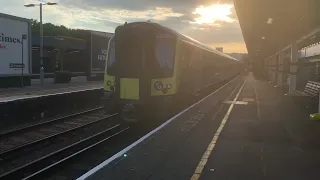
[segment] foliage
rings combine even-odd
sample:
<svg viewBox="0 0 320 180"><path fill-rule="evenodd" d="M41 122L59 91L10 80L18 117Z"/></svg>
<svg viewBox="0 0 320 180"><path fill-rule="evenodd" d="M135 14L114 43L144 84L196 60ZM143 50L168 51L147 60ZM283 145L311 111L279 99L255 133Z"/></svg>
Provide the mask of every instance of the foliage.
<svg viewBox="0 0 320 180"><path fill-rule="evenodd" d="M43 26L43 35L46 36L64 36L89 40L90 36L89 35L88 30L78 29L70 29L62 25L58 26L51 23L44 23ZM40 22L36 21L38 20L31 19L32 30L32 34L34 34L36 35L40 33Z"/></svg>

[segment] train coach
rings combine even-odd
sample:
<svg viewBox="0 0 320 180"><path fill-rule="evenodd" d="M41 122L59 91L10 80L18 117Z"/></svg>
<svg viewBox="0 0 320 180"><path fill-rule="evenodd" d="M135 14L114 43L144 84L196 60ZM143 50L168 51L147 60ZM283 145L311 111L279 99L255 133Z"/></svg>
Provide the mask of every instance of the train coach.
<svg viewBox="0 0 320 180"><path fill-rule="evenodd" d="M124 105L130 105L138 112L157 112L162 113L181 105L195 96L197 92L211 84L239 74L242 69L242 62L239 61L223 53L209 47L193 39L161 25L156 23L148 22L134 22L132 23L126 23L116 28L114 36L110 39L109 44L104 80L104 101L106 113L121 112Z"/></svg>

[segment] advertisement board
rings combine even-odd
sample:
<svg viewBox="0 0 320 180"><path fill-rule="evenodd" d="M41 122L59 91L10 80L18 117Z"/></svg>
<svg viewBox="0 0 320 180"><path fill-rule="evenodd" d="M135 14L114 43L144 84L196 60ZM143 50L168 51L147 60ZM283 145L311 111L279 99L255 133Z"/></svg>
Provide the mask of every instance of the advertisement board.
<svg viewBox="0 0 320 180"><path fill-rule="evenodd" d="M105 66L106 62L107 55L108 43L113 34L112 33L100 32L92 31L91 34L91 75L95 75L97 74L104 73Z"/></svg>
<svg viewBox="0 0 320 180"><path fill-rule="evenodd" d="M30 66L31 68L31 45L30 22L27 20L21 18L21 21L18 17L13 17L0 14L0 77L7 76L17 76L17 75L21 76L22 72L22 67L24 76L31 75Z"/></svg>

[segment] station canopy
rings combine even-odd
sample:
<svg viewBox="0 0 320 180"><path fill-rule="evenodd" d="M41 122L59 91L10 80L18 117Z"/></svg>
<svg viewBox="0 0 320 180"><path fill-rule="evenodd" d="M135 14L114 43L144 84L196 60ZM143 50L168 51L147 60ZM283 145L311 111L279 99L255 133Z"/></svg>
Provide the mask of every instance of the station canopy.
<svg viewBox="0 0 320 180"><path fill-rule="evenodd" d="M81 50L85 50L86 48L86 42L85 40L71 37L61 36L44 36L43 39L44 50L62 49L66 49L68 51ZM40 37L35 35L33 35L32 38L32 44L33 48L38 48L40 45Z"/></svg>
<svg viewBox="0 0 320 180"><path fill-rule="evenodd" d="M249 55L252 60L261 60L278 52L284 48L300 39L303 39L298 42L298 48L301 48L313 42L320 41L319 33L313 32L320 24L320 14L319 10L320 4L320 0L233 0L243 35Z"/></svg>

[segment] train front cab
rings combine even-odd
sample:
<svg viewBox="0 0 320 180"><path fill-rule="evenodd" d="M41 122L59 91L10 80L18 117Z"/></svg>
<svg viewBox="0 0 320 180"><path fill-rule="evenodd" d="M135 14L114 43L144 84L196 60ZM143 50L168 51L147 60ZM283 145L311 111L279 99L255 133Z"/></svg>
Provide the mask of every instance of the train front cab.
<svg viewBox="0 0 320 180"><path fill-rule="evenodd" d="M122 43L118 38L115 44L115 37L111 38L109 42L108 54L105 72L104 83L104 98L105 108L107 113L120 112L124 104L129 104L133 105L138 109L145 112L149 110L160 110L173 102L173 97L177 92L179 85L177 79L178 74L176 61L179 57L175 50L178 48L177 41L174 36L163 33L155 33L154 44L148 44L152 38L147 39L148 37L142 40L145 34L140 28L139 33L131 35L131 41L126 41L126 44ZM137 55L136 52L139 52L138 46L143 46L144 48L141 54ZM121 35L121 31L117 32ZM131 44L131 42L136 42Z"/></svg>

